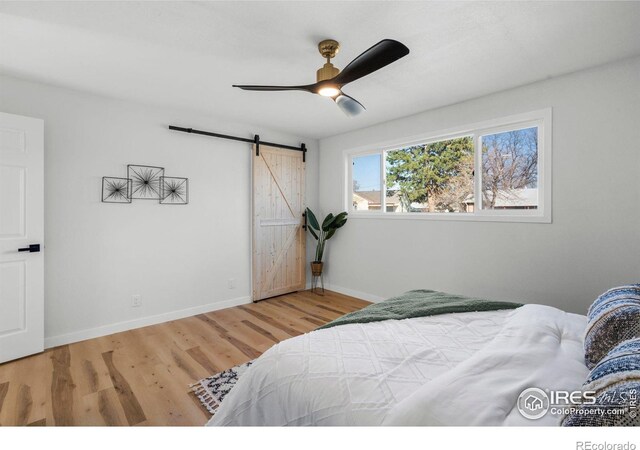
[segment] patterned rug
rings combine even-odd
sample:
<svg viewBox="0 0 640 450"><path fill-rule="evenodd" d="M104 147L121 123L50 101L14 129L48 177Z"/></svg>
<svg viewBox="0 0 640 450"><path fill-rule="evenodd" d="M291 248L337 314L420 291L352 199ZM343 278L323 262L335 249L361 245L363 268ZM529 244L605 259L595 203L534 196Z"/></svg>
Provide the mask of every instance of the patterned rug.
<svg viewBox="0 0 640 450"><path fill-rule="evenodd" d="M198 381L189 386L190 389L196 396L202 404L213 416L222 401L235 385L240 377L247 369L251 365L253 361L236 366L224 371Z"/></svg>

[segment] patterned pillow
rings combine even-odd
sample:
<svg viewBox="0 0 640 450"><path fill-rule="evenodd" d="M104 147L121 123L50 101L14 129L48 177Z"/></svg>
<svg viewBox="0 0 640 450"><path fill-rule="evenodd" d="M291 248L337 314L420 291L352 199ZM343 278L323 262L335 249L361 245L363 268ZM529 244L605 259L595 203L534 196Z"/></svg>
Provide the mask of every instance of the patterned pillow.
<svg viewBox="0 0 640 450"><path fill-rule="evenodd" d="M624 341L618 345L601 361L592 370L582 388L583 391L595 391L595 403L575 406L574 411L564 417L562 421L562 426L640 426L640 338Z"/></svg>
<svg viewBox="0 0 640 450"><path fill-rule="evenodd" d="M588 310L588 320L584 344L585 350L585 359L587 367L591 369L614 347L622 341L636 337L640 337L640 284L634 284L611 289L597 298Z"/></svg>

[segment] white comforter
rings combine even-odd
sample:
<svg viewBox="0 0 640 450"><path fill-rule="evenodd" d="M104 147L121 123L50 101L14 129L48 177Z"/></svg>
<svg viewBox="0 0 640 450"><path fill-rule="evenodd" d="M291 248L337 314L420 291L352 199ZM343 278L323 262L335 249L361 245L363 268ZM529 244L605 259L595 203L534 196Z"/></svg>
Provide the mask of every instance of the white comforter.
<svg viewBox="0 0 640 450"><path fill-rule="evenodd" d="M224 401L208 425L556 425L559 418L549 415L536 421L525 420L515 408L517 397L527 387L574 390L580 386L588 372L583 361L582 338L586 322L585 317L538 305L527 305L515 310L449 314L420 318L347 325L316 331L281 342L263 354L247 371Z"/></svg>

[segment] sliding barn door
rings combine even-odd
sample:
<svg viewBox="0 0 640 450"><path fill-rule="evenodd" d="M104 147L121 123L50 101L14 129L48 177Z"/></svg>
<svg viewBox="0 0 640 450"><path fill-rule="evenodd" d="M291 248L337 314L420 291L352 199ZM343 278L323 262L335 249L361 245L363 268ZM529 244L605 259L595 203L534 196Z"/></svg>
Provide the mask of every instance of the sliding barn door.
<svg viewBox="0 0 640 450"><path fill-rule="evenodd" d="M302 152L260 145L257 157L254 147L253 176L253 300L255 301L304 289L305 285L305 231L303 227L305 171Z"/></svg>

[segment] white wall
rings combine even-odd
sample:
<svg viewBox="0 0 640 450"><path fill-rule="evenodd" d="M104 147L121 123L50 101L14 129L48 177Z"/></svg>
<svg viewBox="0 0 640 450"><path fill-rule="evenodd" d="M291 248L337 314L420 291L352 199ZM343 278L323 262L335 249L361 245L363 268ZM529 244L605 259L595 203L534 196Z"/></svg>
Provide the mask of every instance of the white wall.
<svg viewBox="0 0 640 450"><path fill-rule="evenodd" d="M249 136L258 132L264 139L286 143L307 142L307 204L325 213L343 208L342 178L343 150L552 106L553 110L553 224L535 224L371 219L352 219L328 244L326 281L335 288L376 299L414 288L429 288L470 295L544 303L582 313L598 293L611 286L640 279L640 69L639 58L558 78L322 140L320 153L316 141L182 111L155 108L7 77L0 77L0 111L45 119L46 336L49 346L197 312L250 301L250 151L244 144L168 131L166 125L174 124ZM101 176L125 176L127 162L166 166L167 174L190 178L190 204L186 206L163 206L151 201L138 201L126 206L100 203ZM142 295L141 308L131 308L131 295ZM237 289L228 289L228 279L235 278ZM314 242L308 241L308 255L312 254Z"/></svg>
<svg viewBox="0 0 640 450"><path fill-rule="evenodd" d="M342 210L344 202L343 181L340 177L344 167L344 150L520 113L553 107L553 224L405 220L352 218L328 244L327 282L336 289L368 296L373 299L394 295L410 289L427 288L468 295L541 303L584 314L595 297L604 290L618 284L640 281L640 57L618 63L541 82L325 139L320 140L320 206L323 212Z"/></svg>
<svg viewBox="0 0 640 450"><path fill-rule="evenodd" d="M45 335L49 346L250 301L250 174L251 150L247 144L169 131L166 126L171 124L251 137L255 132L268 141L294 144L307 143L307 202L313 209L317 204L317 141L275 132L246 124L235 124L183 111L158 109L7 77L0 77L0 111L40 118L45 120ZM160 205L154 201L135 201L129 205L100 203L102 176L126 176L127 163L165 166L166 175L189 177L190 203L186 206ZM132 309L130 297L135 294L142 295L142 307ZM227 281L234 278L237 288L229 290Z"/></svg>

